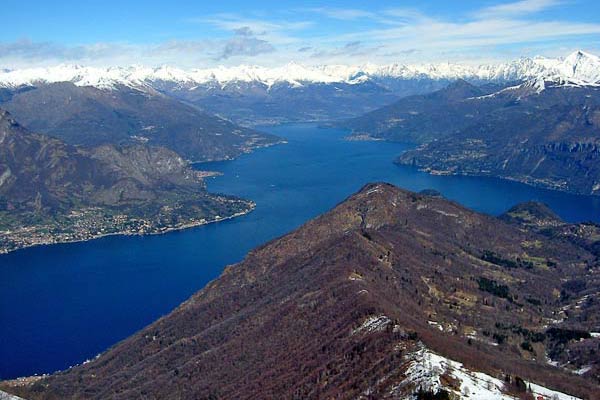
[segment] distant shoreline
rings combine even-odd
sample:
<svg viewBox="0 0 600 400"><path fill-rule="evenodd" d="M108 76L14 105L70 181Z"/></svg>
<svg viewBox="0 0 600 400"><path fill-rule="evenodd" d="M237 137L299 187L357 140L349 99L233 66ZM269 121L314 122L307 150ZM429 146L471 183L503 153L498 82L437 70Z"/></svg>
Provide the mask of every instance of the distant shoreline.
<svg viewBox="0 0 600 400"><path fill-rule="evenodd" d="M12 253L16 251L27 249L40 246L50 246L60 244L66 244L92 241L101 238L113 236L146 236L167 234L176 231L180 231L209 224L221 222L239 217L250 213L256 208L256 204L252 201L248 210L236 213L226 217L220 217L204 221L199 221L166 228L161 231L142 233L130 232L124 231L98 234L84 239L79 239L40 243L31 244L18 247L7 250L0 249L0 256Z"/></svg>

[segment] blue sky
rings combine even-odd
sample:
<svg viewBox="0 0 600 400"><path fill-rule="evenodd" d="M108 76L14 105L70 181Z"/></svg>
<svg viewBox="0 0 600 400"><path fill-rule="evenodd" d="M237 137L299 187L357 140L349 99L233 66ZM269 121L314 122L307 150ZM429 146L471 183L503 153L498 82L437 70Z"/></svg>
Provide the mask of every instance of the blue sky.
<svg viewBox="0 0 600 400"><path fill-rule="evenodd" d="M404 63L449 61L470 63L504 60L533 55L560 56L578 48L600 54L600 1L594 0L440 1L346 1L342 2L286 1L148 1L132 0L74 1L4 0L0 41L0 67L13 68L70 63L93 65L168 64L186 68L244 64L279 65L292 61L308 64L337 63Z"/></svg>

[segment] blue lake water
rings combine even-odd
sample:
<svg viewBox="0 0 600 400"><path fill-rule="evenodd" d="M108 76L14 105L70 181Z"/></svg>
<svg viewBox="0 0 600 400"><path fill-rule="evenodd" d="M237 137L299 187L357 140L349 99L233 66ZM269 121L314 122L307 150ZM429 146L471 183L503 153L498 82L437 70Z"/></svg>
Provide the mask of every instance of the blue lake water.
<svg viewBox="0 0 600 400"><path fill-rule="evenodd" d="M225 265L240 261L249 249L294 229L309 219L329 209L370 181L387 181L412 190L436 189L447 197L477 210L496 215L521 201L536 200L544 202L569 221L600 220L600 199L537 189L516 183L477 177L430 176L412 168L393 165L392 160L408 146L402 144L381 142L350 142L342 140L346 132L334 129L322 129L310 124L275 126L265 129L289 140L287 144L260 150L233 161L203 164L201 168L221 171L225 175L209 180L209 190L238 195L257 202L257 209L248 215L232 220L159 236L112 236L88 242L36 247L0 256L0 379L60 370L92 357L168 312L194 292L219 275Z"/></svg>

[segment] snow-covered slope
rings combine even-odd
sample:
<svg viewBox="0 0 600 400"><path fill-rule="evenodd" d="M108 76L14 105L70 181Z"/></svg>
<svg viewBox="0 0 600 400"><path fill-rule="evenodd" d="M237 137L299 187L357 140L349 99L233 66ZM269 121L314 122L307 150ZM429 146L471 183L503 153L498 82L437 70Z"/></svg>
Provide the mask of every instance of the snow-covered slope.
<svg viewBox="0 0 600 400"><path fill-rule="evenodd" d="M138 80L136 76L131 73L136 69L135 67L125 68L118 67L102 68L88 67L77 65L59 65L46 68L36 68L5 71L0 73L0 87L17 88L23 86L29 86L47 83L66 82L71 82L79 86L90 86L105 89L110 89L119 85L123 85L133 87L140 87L144 85L143 80Z"/></svg>
<svg viewBox="0 0 600 400"><path fill-rule="evenodd" d="M0 392L0 400L25 400L20 397L12 395L8 393L1 391Z"/></svg>
<svg viewBox="0 0 600 400"><path fill-rule="evenodd" d="M243 65L232 67L223 67L187 70L166 66L155 68L140 66L100 68L75 65L61 65L45 68L38 68L15 70L0 70L0 87L16 88L21 86L60 82L71 82L79 86L90 86L106 89L114 88L120 85L142 88L165 82L191 89L200 85L213 84L224 86L232 82L249 82L262 84L269 87L278 83L286 83L293 87L313 83L337 83L358 84L368 81L376 82L387 79L410 80L428 79L433 80L450 80L463 79L475 81L498 81L502 82L535 79L558 80L578 84L600 84L600 57L578 51L563 59L533 58L524 58L507 63L474 66L448 63L409 65L400 64L380 65L369 64L358 66L335 65L309 66L293 63L281 67L271 68Z"/></svg>
<svg viewBox="0 0 600 400"><path fill-rule="evenodd" d="M550 77L554 80L559 80L578 85L600 84L600 58L594 55L580 51L578 51L573 53L550 69L551 70Z"/></svg>
<svg viewBox="0 0 600 400"><path fill-rule="evenodd" d="M409 386L426 391L436 392L442 389L454 394L455 398L497 400L514 400L518 398L508 394L504 388L505 384L502 380L483 373L470 371L462 364L439 355L431 351L422 345L420 349L407 357L409 365L406 371L406 380L392 390L392 395L396 392L400 393L405 392L405 388ZM534 399L542 398L548 400L580 400L579 398L560 392L549 389L531 382L525 382ZM446 383L453 381L452 388ZM453 379L442 379L444 375Z"/></svg>

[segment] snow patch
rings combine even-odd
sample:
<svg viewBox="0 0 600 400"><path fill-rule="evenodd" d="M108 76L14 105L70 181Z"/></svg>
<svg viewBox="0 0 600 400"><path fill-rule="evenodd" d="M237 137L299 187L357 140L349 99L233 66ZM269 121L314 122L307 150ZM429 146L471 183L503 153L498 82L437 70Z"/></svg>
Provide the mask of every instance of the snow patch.
<svg viewBox="0 0 600 400"><path fill-rule="evenodd" d="M592 366L585 366L581 368L573 371L575 374L579 375L583 375L588 372L592 369Z"/></svg>
<svg viewBox="0 0 600 400"><path fill-rule="evenodd" d="M392 394L402 393L402 389L412 386L416 390L420 389L436 392L442 388L462 398L497 400L514 400L514 397L501 391L504 385L503 381L487 374L469 370L461 363L449 359L435 353L421 344L418 350L408 355L407 360L409 365L405 373L406 378L403 382L392 389ZM530 387L534 397L542 396L546 399L573 400L581 400L577 398L530 382L526 382ZM445 375L456 381L456 387L450 387L442 385L442 378Z"/></svg>
<svg viewBox="0 0 600 400"><path fill-rule="evenodd" d="M443 326L439 323L435 321L428 321L428 324L435 327L441 331L445 331L444 330Z"/></svg>
<svg viewBox="0 0 600 400"><path fill-rule="evenodd" d="M392 323L391 319L383 314L378 316L371 316L366 319L360 326L352 331L352 335L359 334L367 334L376 332L384 330L388 325Z"/></svg>
<svg viewBox="0 0 600 400"><path fill-rule="evenodd" d="M0 400L25 400L20 397L13 395L10 394L3 391L0 391Z"/></svg>
<svg viewBox="0 0 600 400"><path fill-rule="evenodd" d="M482 343L493 346L497 347L498 345L498 343L488 340L479 336L478 336L476 332L475 332L467 335L466 336L468 339L475 340Z"/></svg>

